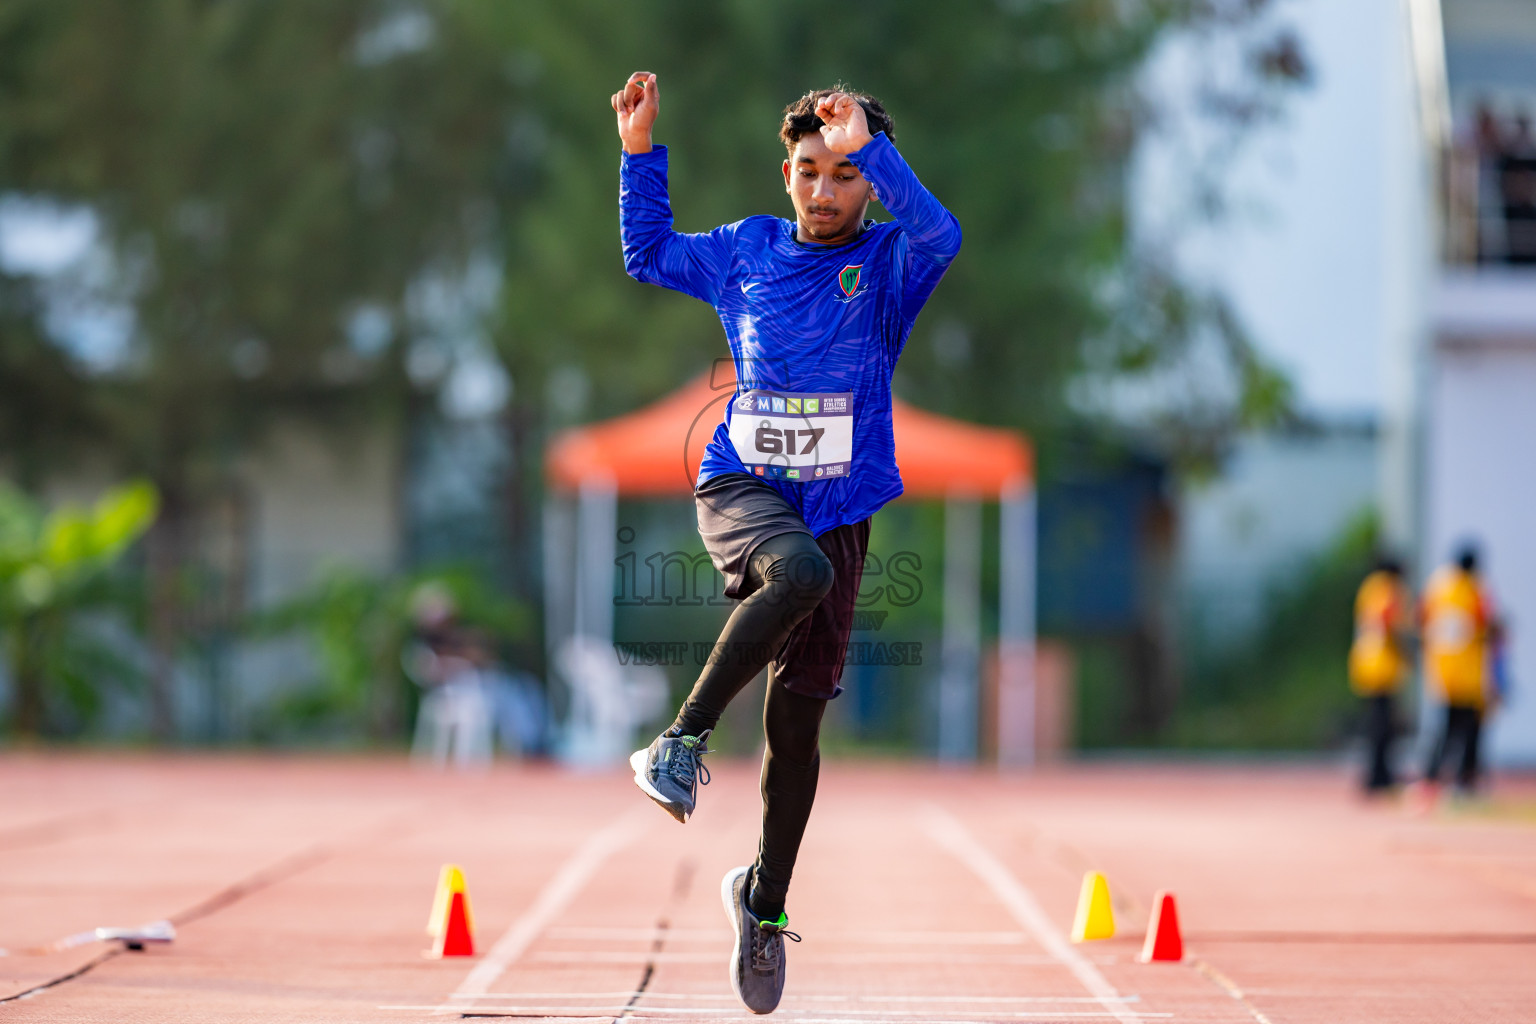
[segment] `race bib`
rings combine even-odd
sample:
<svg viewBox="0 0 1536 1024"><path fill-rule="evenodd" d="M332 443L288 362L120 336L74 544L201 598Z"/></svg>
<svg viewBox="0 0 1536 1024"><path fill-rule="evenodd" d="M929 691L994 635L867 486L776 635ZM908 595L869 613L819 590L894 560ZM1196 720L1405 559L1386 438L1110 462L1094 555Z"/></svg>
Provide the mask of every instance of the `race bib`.
<svg viewBox="0 0 1536 1024"><path fill-rule="evenodd" d="M1435 646L1453 650L1461 650L1470 646L1476 638L1476 625L1471 615L1461 609L1446 609L1432 615L1427 629L1428 637Z"/></svg>
<svg viewBox="0 0 1536 1024"><path fill-rule="evenodd" d="M753 390L736 396L730 426L730 439L746 470L760 477L804 481L848 476L850 471L853 441L853 393L796 393Z"/></svg>

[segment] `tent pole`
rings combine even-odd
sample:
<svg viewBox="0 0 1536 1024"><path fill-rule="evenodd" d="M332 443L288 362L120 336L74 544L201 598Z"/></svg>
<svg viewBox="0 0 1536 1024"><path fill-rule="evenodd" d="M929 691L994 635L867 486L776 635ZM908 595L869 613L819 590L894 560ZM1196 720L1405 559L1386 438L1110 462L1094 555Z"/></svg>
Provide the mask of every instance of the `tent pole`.
<svg viewBox="0 0 1536 1024"><path fill-rule="evenodd" d="M1021 484L1004 491L1000 512L1000 547L998 732L998 761L1002 765L1031 766L1037 761L1036 739L1038 698L1035 673L1036 649L1036 497L1032 486Z"/></svg>
<svg viewBox="0 0 1536 1024"><path fill-rule="evenodd" d="M977 731L979 710L981 503L974 495L952 493L945 501L945 542L943 586L943 624L938 709L938 755L944 761L974 761L977 754Z"/></svg>
<svg viewBox="0 0 1536 1024"><path fill-rule="evenodd" d="M613 589L616 540L617 488L612 478L603 476L584 478L579 487L577 516L576 617L574 633L578 636L608 647L612 645L614 620Z"/></svg>
<svg viewBox="0 0 1536 1024"><path fill-rule="evenodd" d="M555 668L559 653L575 631L575 584L576 540L572 502L565 496L551 493L546 496L543 511L543 580L546 663L551 681L557 676Z"/></svg>

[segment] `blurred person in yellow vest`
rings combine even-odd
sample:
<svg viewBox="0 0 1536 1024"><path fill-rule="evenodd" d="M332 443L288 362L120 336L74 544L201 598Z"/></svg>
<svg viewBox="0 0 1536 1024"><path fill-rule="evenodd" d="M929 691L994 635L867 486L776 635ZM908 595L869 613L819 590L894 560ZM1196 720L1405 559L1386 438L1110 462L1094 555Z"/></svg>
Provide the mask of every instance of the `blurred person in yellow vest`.
<svg viewBox="0 0 1536 1024"><path fill-rule="evenodd" d="M1502 639L1502 627L1494 612L1492 601L1479 576L1479 553L1475 546L1467 543L1458 552L1455 562L1436 571L1426 585L1420 607L1426 692L1442 701L1445 711L1442 730L1431 752L1424 779L1431 787L1438 783L1441 770L1454 745L1458 748L1457 789L1468 794L1475 788L1480 775L1479 749L1484 718L1496 708L1499 697L1493 661Z"/></svg>
<svg viewBox="0 0 1536 1024"><path fill-rule="evenodd" d="M1408 649L1412 641L1413 598L1403 579L1402 567L1395 558L1383 555L1361 585L1355 599L1354 636L1348 662L1351 689L1362 700L1368 752L1364 788L1370 795L1391 789L1396 782L1391 762L1391 747L1397 731L1396 697L1411 669Z"/></svg>

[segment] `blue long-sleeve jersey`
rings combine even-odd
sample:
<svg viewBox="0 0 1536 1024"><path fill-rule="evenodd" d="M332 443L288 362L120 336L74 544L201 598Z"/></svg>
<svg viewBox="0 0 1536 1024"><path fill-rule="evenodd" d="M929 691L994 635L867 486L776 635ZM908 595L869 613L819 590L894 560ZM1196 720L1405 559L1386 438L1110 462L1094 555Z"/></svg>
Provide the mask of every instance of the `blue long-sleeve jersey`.
<svg viewBox="0 0 1536 1024"><path fill-rule="evenodd" d="M869 222L856 238L840 246L797 242L795 221L758 215L696 235L674 232L668 195L666 148L621 158L621 233L626 269L636 279L685 292L714 306L723 325L736 368L738 391L705 451L697 483L725 473L755 472L797 508L814 536L867 518L904 489L894 455L890 379L917 316L961 246L958 220L926 190L883 132L848 158L873 185L895 222ZM754 401L771 401L748 393L851 396L851 458L845 463L799 472L748 467L732 442L732 423ZM823 435L802 429L788 444L817 444ZM842 405L843 398L820 398L820 406Z"/></svg>

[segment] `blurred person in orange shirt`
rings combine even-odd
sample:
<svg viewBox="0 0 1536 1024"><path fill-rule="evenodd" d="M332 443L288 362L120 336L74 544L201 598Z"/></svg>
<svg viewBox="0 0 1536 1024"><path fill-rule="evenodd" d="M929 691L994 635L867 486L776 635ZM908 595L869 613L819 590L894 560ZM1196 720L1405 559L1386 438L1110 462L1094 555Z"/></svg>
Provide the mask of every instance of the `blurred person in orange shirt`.
<svg viewBox="0 0 1536 1024"><path fill-rule="evenodd" d="M1481 773L1479 754L1482 726L1486 716L1496 709L1500 697L1493 661L1502 641L1502 629L1490 597L1479 576L1479 554L1475 545L1466 544L1459 550L1454 564L1439 568L1426 584L1420 608L1426 688L1445 704L1443 729L1431 752L1424 778L1429 787L1437 786L1441 769L1454 743L1460 748L1455 786L1464 794L1474 791Z"/></svg>
<svg viewBox="0 0 1536 1024"><path fill-rule="evenodd" d="M1354 616L1355 630L1348 663L1351 688L1363 703L1368 752L1364 788L1369 795L1392 789L1396 781L1391 762L1391 747L1397 731L1396 697L1411 669L1409 649L1412 642L1413 598L1405 582L1399 561L1383 555L1357 591Z"/></svg>

